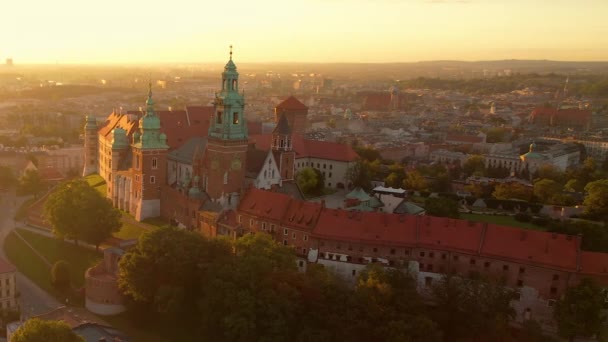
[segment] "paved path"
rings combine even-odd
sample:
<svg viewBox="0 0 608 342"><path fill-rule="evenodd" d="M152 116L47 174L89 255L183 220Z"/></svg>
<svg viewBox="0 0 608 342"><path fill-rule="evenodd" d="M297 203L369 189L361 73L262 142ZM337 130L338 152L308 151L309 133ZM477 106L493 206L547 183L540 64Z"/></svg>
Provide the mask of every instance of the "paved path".
<svg viewBox="0 0 608 342"><path fill-rule="evenodd" d="M39 315L52 310L62 305L54 297L47 293L26 277L21 272L17 272L17 288L20 293L20 304L22 309L22 313L26 316ZM16 211L27 198L23 197L16 197L14 192L4 192L0 193L0 257L7 260L3 247L6 236L15 228L16 224L13 218Z"/></svg>

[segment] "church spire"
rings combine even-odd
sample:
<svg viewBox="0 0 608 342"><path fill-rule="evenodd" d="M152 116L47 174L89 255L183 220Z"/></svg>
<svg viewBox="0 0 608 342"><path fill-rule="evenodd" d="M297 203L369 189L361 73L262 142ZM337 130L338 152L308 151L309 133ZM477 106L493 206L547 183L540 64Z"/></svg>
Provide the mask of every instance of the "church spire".
<svg viewBox="0 0 608 342"><path fill-rule="evenodd" d="M152 98L152 85L150 80L149 84L148 95L146 102L146 114L144 115L155 115L154 110L154 102Z"/></svg>

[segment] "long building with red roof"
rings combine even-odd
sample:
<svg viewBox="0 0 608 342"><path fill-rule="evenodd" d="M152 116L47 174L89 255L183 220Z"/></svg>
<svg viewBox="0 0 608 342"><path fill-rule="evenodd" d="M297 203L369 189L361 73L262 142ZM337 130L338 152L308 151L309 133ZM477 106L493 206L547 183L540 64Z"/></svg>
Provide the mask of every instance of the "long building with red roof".
<svg viewBox="0 0 608 342"><path fill-rule="evenodd" d="M529 116L528 122L532 124L548 126L556 126L566 128L575 128L583 130L588 130L592 122L592 115L591 110L574 108L565 108L565 109L549 107L538 107L533 110Z"/></svg>
<svg viewBox="0 0 608 342"><path fill-rule="evenodd" d="M309 203L290 198L280 193L251 188L244 194L239 206L217 222L224 232L236 237L250 232L267 232L273 234L276 241L293 247L300 260L300 267L306 262L320 263L347 279L353 279L367 264L378 263L388 266L404 265L417 274L419 284L422 289L429 287L444 274L453 273L465 275L481 274L503 280L507 286L518 290L520 298L512 303L518 314L519 321L528 316L536 318L548 328L554 328L551 316L552 306L568 287L575 285L583 278L589 277L608 287L608 253L581 251L581 238L577 236L530 230L450 218L369 212L358 212L326 208L323 203Z"/></svg>

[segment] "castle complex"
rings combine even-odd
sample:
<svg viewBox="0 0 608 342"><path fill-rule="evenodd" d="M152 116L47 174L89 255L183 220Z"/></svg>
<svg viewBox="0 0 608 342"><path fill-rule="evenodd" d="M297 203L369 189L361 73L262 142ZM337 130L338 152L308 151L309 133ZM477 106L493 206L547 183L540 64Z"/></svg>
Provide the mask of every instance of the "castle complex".
<svg viewBox="0 0 608 342"><path fill-rule="evenodd" d="M130 213L138 220L161 216L178 226L194 230L210 237L222 235L236 238L245 234L261 232L272 234L276 241L295 249L300 269L305 269L308 263L320 263L347 279L354 279L367 264L378 263L387 266L404 265L415 273L421 291L427 289L444 274L452 272L460 274L481 273L503 278L508 286L518 289L521 298L513 302L519 321L535 317L548 329L555 328L551 315L553 305L566 289L585 277L591 277L608 287L608 254L582 251L579 237L436 217L329 209L324 204L304 201L294 180L298 169L314 167L325 175L325 187L350 188L347 171L358 157L349 145L307 140L302 135L306 126L307 107L292 96L275 107L277 124L271 135L248 135L244 95L239 89L239 75L231 54L222 74L221 88L210 107L191 106L182 111L156 111L150 88L144 111L110 114L105 122L98 126L94 118L88 118L85 128L85 175L98 172L107 182L107 195L115 206ZM88 309L99 313L118 312L123 309L115 291L116 275L111 263L122 252L108 253L106 265L88 271L88 280L92 283L108 275L103 292L87 290ZM521 163L533 163L541 158L532 145L528 153L521 157Z"/></svg>

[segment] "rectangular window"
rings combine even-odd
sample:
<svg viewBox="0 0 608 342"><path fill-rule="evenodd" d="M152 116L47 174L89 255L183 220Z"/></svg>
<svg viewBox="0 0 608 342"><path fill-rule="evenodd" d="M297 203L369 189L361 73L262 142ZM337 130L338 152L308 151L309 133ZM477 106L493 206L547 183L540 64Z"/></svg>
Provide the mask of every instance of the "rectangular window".
<svg viewBox="0 0 608 342"><path fill-rule="evenodd" d="M453 258L454 261L458 261L459 260L459 256L458 255L454 255Z"/></svg>
<svg viewBox="0 0 608 342"><path fill-rule="evenodd" d="M288 229L285 228L284 231L284 235L288 235Z"/></svg>
<svg viewBox="0 0 608 342"><path fill-rule="evenodd" d="M292 239L296 239L296 233L294 233L296 232L292 233Z"/></svg>
<svg viewBox="0 0 608 342"><path fill-rule="evenodd" d="M374 247L373 250L374 254L375 253L377 252L377 248Z"/></svg>
<svg viewBox="0 0 608 342"><path fill-rule="evenodd" d="M270 231L273 232L275 231L275 226L276 225L272 224L270 226Z"/></svg>
<svg viewBox="0 0 608 342"><path fill-rule="evenodd" d="M266 231L266 223L264 222L262 222L262 230L265 231Z"/></svg>
<svg viewBox="0 0 608 342"><path fill-rule="evenodd" d="M396 251L394 250L396 249L391 249L390 252L390 254L394 255Z"/></svg>
<svg viewBox="0 0 608 342"><path fill-rule="evenodd" d="M158 167L158 165L157 158L153 158L152 161L152 169L157 169Z"/></svg>
<svg viewBox="0 0 608 342"><path fill-rule="evenodd" d="M470 260L470 264L473 265L477 264L476 263L476 260L471 258Z"/></svg>
<svg viewBox="0 0 608 342"><path fill-rule="evenodd" d="M254 220L252 219L251 218L249 224L250 222L250 227L253 227L254 223Z"/></svg>
<svg viewBox="0 0 608 342"><path fill-rule="evenodd" d="M238 223L242 223L242 216L240 215L238 215Z"/></svg>
<svg viewBox="0 0 608 342"><path fill-rule="evenodd" d="M557 294L557 288L555 287L551 287L550 290L551 295L553 295Z"/></svg>
<svg viewBox="0 0 608 342"><path fill-rule="evenodd" d="M425 251L424 253L423 251L419 253L420 257L424 257L425 255Z"/></svg>
<svg viewBox="0 0 608 342"><path fill-rule="evenodd" d="M441 259L444 260L447 258L447 254L443 253L442 254Z"/></svg>
<svg viewBox="0 0 608 342"><path fill-rule="evenodd" d="M236 125L237 124L239 124L239 113L237 112L233 112L233 118L232 123Z"/></svg>
<svg viewBox="0 0 608 342"><path fill-rule="evenodd" d="M216 120L217 124L222 124L223 114L223 112L219 111L217 113Z"/></svg>
<svg viewBox="0 0 608 342"><path fill-rule="evenodd" d="M490 262L485 262L484 265L485 268L489 268L490 266Z"/></svg>
<svg viewBox="0 0 608 342"><path fill-rule="evenodd" d="M554 273L552 280L555 281L559 280L559 275L555 274Z"/></svg>
<svg viewBox="0 0 608 342"><path fill-rule="evenodd" d="M283 245L287 246L288 242L287 244L287 240L283 240Z"/></svg>
<svg viewBox="0 0 608 342"><path fill-rule="evenodd" d="M307 251L306 248L303 248L302 250L302 254L305 255L307 255Z"/></svg>
<svg viewBox="0 0 608 342"><path fill-rule="evenodd" d="M524 267L520 267L519 269L519 273L522 274L526 273L525 272L525 268Z"/></svg>
<svg viewBox="0 0 608 342"><path fill-rule="evenodd" d="M303 261L299 260L301 261L298 261L298 265L301 269L304 265Z"/></svg>
<svg viewBox="0 0 608 342"><path fill-rule="evenodd" d="M430 252L429 255L430 258L434 258L434 252Z"/></svg>
<svg viewBox="0 0 608 342"><path fill-rule="evenodd" d="M427 270L429 271L433 271L433 265L432 264L428 264L427 266Z"/></svg>
<svg viewBox="0 0 608 342"><path fill-rule="evenodd" d="M308 241L308 236L306 235L304 235L303 238L304 241Z"/></svg>
<svg viewBox="0 0 608 342"><path fill-rule="evenodd" d="M150 176L150 183L153 184L155 183L155 176Z"/></svg>

